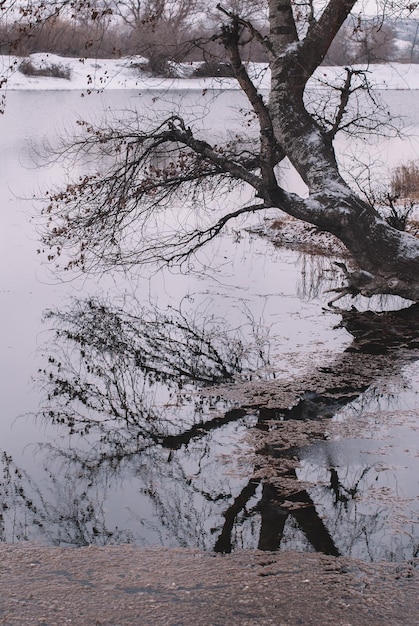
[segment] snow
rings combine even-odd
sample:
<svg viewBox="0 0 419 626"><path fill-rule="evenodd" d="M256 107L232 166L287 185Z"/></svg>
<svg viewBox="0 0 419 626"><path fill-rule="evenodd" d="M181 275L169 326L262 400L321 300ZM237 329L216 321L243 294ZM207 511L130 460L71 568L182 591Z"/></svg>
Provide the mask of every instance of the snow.
<svg viewBox="0 0 419 626"><path fill-rule="evenodd" d="M233 79L207 78L194 79L190 77L196 64L180 65L175 68L180 78L166 79L158 77L152 77L145 71L141 70L140 65L148 61L142 57L133 57L117 59L73 58L62 57L48 53L36 53L27 57L35 68L39 68L57 65L70 70L70 79L39 76L28 76L21 73L18 68L23 58L0 56L0 76L4 75L8 76L7 85L7 90L72 90L89 91L118 90L181 89L238 89L237 81Z"/></svg>
<svg viewBox="0 0 419 626"><path fill-rule="evenodd" d="M180 78L168 79L152 77L138 67L147 60L140 57L114 59L86 59L62 57L48 53L36 53L28 57L36 68L58 65L71 70L70 79L35 76L26 76L17 70L22 59L17 57L0 56L0 76L8 75L7 90L68 90L93 91L130 89L134 90L163 89L202 90L239 89L237 82L233 79L221 78L190 78L195 64L185 64L175 67ZM370 65L366 70L371 82L378 89L419 89L419 65L395 63L394 64ZM250 64L248 69L250 74L256 81L260 89L269 90L270 73L263 64ZM324 81L335 80L340 76L344 75L345 71L343 67L320 67L314 77ZM355 68L365 70L362 65Z"/></svg>
<svg viewBox="0 0 419 626"><path fill-rule="evenodd" d="M417 259L418 257L417 240L416 236L409 237L405 236L401 236L400 239L399 248L401 256L407 259Z"/></svg>

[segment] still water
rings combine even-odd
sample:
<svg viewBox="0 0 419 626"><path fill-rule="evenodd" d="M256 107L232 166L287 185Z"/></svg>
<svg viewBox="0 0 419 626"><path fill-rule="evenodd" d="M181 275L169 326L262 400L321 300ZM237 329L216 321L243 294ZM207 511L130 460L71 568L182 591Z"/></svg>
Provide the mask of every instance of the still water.
<svg viewBox="0 0 419 626"><path fill-rule="evenodd" d="M45 140L73 127L75 118L119 114L123 109L189 111L196 126L216 136L242 131L242 121L237 112L246 105L240 93L207 94L203 111L199 94L178 92L155 101L152 93L111 92L83 98L76 92L9 92L6 113L1 119L0 161L1 233L0 297L1 410L0 539L7 542L34 539L53 544L85 545L131 541L141 545L194 546L227 552L237 547L314 550L372 560L412 558L419 546L418 372L415 349L392 348L391 367L384 358L358 353L351 333L341 326L338 314L324 310L325 292L339 281L331 261L280 249L240 229L242 224L208 246L188 268L138 276L138 272L91 277L63 277L47 267L37 253L39 204L33 197L79 173L58 163L42 168L33 163ZM419 119L412 117L415 93L386 93L391 109L408 116L410 140L368 143L368 155L380 154L382 168L417 156ZM318 411L327 420L287 445L281 429L297 431L303 421L318 422ZM349 162L354 150L367 150L364 142L340 141L341 160ZM255 381L261 393L255 400Z"/></svg>

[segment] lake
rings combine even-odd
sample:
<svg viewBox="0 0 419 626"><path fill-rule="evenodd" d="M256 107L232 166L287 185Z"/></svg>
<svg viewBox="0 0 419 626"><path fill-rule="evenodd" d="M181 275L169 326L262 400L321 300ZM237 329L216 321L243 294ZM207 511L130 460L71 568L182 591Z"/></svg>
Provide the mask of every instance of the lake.
<svg viewBox="0 0 419 626"><path fill-rule="evenodd" d="M39 202L33 198L67 179L66 164L37 167L33 156L42 150L44 140L72 127L76 116L94 117L135 108L144 113L157 109L189 110L197 126L215 137L243 131L237 110L246 106L240 93L206 94L204 111L195 92L158 93L111 92L83 97L77 92L37 92L9 92L5 116L1 117L0 193L2 200L0 288L1 315L1 409L0 540L8 542L31 539L55 545L81 545L132 542L141 545L189 546L226 552L242 547L276 550L292 549L350 555L369 561L409 559L419 553L419 489L418 424L419 356L414 340L375 354L354 336L353 319L344 328L339 314L325 309L325 291L340 283L333 260L280 248L243 228L258 224L262 217L238 225L206 247L189 267L153 272L66 277L52 271L38 253ZM353 152L362 153L364 160L380 158L379 171L418 156L418 120L415 91L383 93L391 111L407 116L409 138L371 141L338 140L341 159L350 167ZM290 176L290 189L300 183Z"/></svg>

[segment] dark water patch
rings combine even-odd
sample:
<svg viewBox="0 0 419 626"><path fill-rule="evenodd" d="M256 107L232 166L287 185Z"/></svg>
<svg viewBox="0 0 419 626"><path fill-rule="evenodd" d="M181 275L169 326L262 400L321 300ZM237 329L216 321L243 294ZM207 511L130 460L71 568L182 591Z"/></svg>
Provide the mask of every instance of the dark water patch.
<svg viewBox="0 0 419 626"><path fill-rule="evenodd" d="M232 503L223 514L225 521L220 532L214 546L214 551L221 553L231 553L234 547L232 537L233 530L237 520L238 515L245 510L249 502L255 495L260 481L255 480L251 480L234 499ZM213 533L218 532L214 528Z"/></svg>
<svg viewBox="0 0 419 626"><path fill-rule="evenodd" d="M367 388L367 385L355 392L355 388L346 387L341 389L326 389L325 393L318 393L315 391L309 391L303 392L302 396L292 408L283 409L261 408L259 412L260 421L277 419L281 420L311 420L324 418L333 416L338 410L358 397L361 392Z"/></svg>
<svg viewBox="0 0 419 626"><path fill-rule="evenodd" d="M414 367L415 350L404 350L406 328L398 346L394 342L394 321L391 326L392 354L375 356L359 350L372 316L350 312L351 328L363 326L349 348L332 362L310 370L303 376L265 382L265 406L246 408L232 404L218 386L202 394L182 365L182 386L176 386L176 361L171 374L166 361L164 377L153 368L152 376L147 358L140 359L129 333L117 332L99 341L91 326L67 316L65 333L59 333L61 361L48 355L47 396L48 406L41 415L70 433L72 444L43 447L45 477L40 485L4 455L2 490L4 540L9 540L12 527L14 540L39 537L58 544L80 545L147 541L166 545L197 546L227 554L240 546L269 551L293 549L321 552L330 555L348 554L368 560L400 560L417 553L415 523L410 530L405 518L418 512L409 499L415 490L395 499L388 477L399 463L399 453L387 448L374 421L398 412L393 402L415 404L415 386L402 388L397 378L404 369ZM113 527L107 520L107 488L122 483L121 508L133 516L127 527L125 512ZM358 424L361 418L376 431L378 440L339 434L339 427ZM117 318L103 307L99 315L115 324ZM407 456L402 462L414 473L417 463ZM182 364L191 359L182 340ZM206 335L206 346L217 346L215 338ZM387 386L395 379L397 398ZM72 348L64 359L63 340ZM68 328L76 320L77 333ZM388 445L397 444L394 432ZM109 322L99 324L99 330L110 326ZM129 328L139 331L131 318ZM395 524L405 535L392 531ZM196 350L196 331L191 350ZM396 536L410 537L397 542Z"/></svg>
<svg viewBox="0 0 419 626"><path fill-rule="evenodd" d="M161 444L162 446L173 450L178 449L182 446L186 445L194 438L203 436L208 432L231 422L236 421L246 415L246 411L243 409L233 408L225 413L224 415L213 419L194 424L191 428L178 435L170 435L162 437Z"/></svg>
<svg viewBox="0 0 419 626"><path fill-rule="evenodd" d="M417 552L417 484L409 484L408 474L417 476L417 457L393 453L392 447L413 439L417 402L415 331L416 313L412 311L376 317L355 311L342 315L346 330L353 331L354 341L334 359L315 360L303 373L277 377L275 370L262 377L258 366L270 363L271 355L262 353L267 344L254 337L245 342L227 328L188 318L185 311L166 314L140 307L138 315L93 299L53 316L54 338L45 349L45 365L39 373L45 396L38 418L58 431L57 439L36 449L44 473L39 481L19 467L9 455L3 455L3 479L0 484L3 540L40 539L54 544L81 545L129 542L173 546L193 546L228 554L240 546L269 551L296 549L334 555L350 555L369 560L409 558ZM383 352L363 349L374 342L383 347ZM401 485L390 482L394 472ZM392 432L384 437L383 427Z"/></svg>
<svg viewBox="0 0 419 626"><path fill-rule="evenodd" d="M348 311L341 311L342 318L341 326L347 329L355 339L355 344L348 348L353 350L360 349L367 345L372 345L382 350L398 347L407 347L415 350L419 344L419 304L414 304L396 311L385 311L377 313L370 311L359 312L355 307Z"/></svg>
<svg viewBox="0 0 419 626"><path fill-rule="evenodd" d="M419 355L414 343L418 334L417 305L408 310L378 316L377 329L372 328L375 314L351 311L344 321L354 332L355 340L333 364L308 373L305 379L294 381L296 402L285 407L262 407L258 412L257 430L265 434L258 438L258 469L262 479L264 495L258 506L266 511L267 540L258 544L263 549L287 549L285 527L292 517L294 530L303 535L298 541L299 549L312 549L330 554L345 554L368 560L402 560L417 555L419 544L419 485L418 481L419 407L416 364ZM366 336L375 332L383 350L376 355L364 350ZM274 390L273 399L281 396Z"/></svg>

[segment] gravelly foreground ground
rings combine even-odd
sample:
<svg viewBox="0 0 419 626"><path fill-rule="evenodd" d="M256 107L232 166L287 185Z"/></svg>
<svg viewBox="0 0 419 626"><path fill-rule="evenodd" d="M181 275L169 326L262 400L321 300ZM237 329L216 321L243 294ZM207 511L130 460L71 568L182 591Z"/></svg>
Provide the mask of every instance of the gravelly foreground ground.
<svg viewBox="0 0 419 626"><path fill-rule="evenodd" d="M13 625L40 624L50 626L66 624L100 626L104 625L169 626L198 625L309 625L374 626L419 625L419 586L418 563L367 565L357 561L314 554L276 553L241 551L228 556L214 555L193 550L143 549L130 546L71 548L53 548L30 544L2 545L0 549L0 624Z"/></svg>

